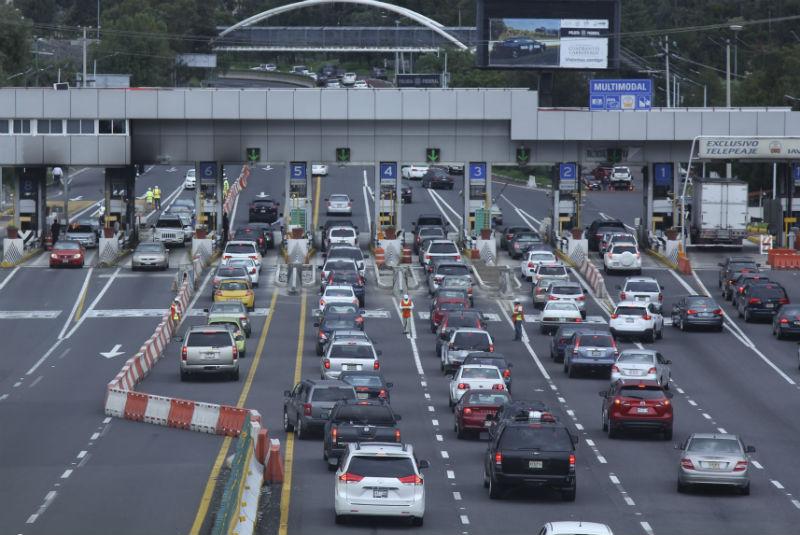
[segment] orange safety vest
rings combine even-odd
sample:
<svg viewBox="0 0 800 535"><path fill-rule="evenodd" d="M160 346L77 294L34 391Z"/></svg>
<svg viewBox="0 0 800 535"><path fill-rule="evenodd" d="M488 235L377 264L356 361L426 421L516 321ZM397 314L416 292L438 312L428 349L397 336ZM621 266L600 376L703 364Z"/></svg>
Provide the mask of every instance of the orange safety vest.
<svg viewBox="0 0 800 535"><path fill-rule="evenodd" d="M400 306L402 311L402 317L405 318L411 318L412 303L410 299L408 300L403 300L400 302Z"/></svg>

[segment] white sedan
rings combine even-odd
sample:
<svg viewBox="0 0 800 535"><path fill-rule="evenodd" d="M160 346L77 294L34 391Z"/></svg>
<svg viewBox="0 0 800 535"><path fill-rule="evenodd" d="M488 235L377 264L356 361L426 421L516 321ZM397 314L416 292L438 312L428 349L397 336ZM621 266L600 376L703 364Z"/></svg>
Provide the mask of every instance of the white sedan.
<svg viewBox="0 0 800 535"><path fill-rule="evenodd" d="M355 294L352 286L338 285L327 285L319 301L319 305L320 309L325 309L326 306L332 304L352 304L358 307L359 303L358 299Z"/></svg>
<svg viewBox="0 0 800 535"><path fill-rule="evenodd" d="M527 280L532 280L538 265L543 264L553 264L558 263L557 257L551 251L533 250L526 253L527 257L523 259L520 265L522 277Z"/></svg>
<svg viewBox="0 0 800 535"><path fill-rule="evenodd" d="M327 215L352 215L352 202L350 198L347 194L332 194L327 200Z"/></svg>
<svg viewBox="0 0 800 535"><path fill-rule="evenodd" d="M317 163L312 165L312 176L324 176L328 175L328 165L326 164Z"/></svg>
<svg viewBox="0 0 800 535"><path fill-rule="evenodd" d="M184 189L196 189L196 168L192 168L187 170L184 181Z"/></svg>
<svg viewBox="0 0 800 535"><path fill-rule="evenodd" d="M473 389L492 390L506 390L505 381L500 371L496 366L488 365L462 365L455 374L453 378L450 382L449 391L449 403L451 408L455 406L467 390Z"/></svg>
<svg viewBox="0 0 800 535"><path fill-rule="evenodd" d="M547 334L556 330L563 324L577 323L581 323L583 320L581 312L576 304L570 301L548 301L545 305L541 315L540 326L540 333Z"/></svg>
<svg viewBox="0 0 800 535"><path fill-rule="evenodd" d="M248 258L232 258L224 261L224 264L228 266L239 267L243 267L247 272L253 286L259 286L259 278L260 272L259 267L254 259Z"/></svg>
<svg viewBox="0 0 800 535"><path fill-rule="evenodd" d="M663 387L668 389L671 377L670 360L664 358L659 351L641 349L626 349L621 352L611 370L611 383L621 379L650 380L656 381Z"/></svg>
<svg viewBox="0 0 800 535"><path fill-rule="evenodd" d="M421 180L428 170L430 166L422 165L410 165L401 167L401 174L402 178L413 180Z"/></svg>
<svg viewBox="0 0 800 535"><path fill-rule="evenodd" d="M623 243L613 245L611 249L606 252L603 257L604 268L605 274L618 271L632 271L639 275L641 274L642 266L641 255L637 246L633 244Z"/></svg>

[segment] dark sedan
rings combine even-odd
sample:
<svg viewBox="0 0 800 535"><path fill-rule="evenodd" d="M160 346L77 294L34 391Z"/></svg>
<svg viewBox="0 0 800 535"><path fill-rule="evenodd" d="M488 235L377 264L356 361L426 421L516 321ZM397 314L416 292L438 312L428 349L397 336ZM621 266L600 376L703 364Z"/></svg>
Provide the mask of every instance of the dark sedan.
<svg viewBox="0 0 800 535"><path fill-rule="evenodd" d="M492 56L499 58L517 58L522 56L542 53L546 51L547 47L545 43L532 39L524 37L512 37L493 44L491 52Z"/></svg>
<svg viewBox="0 0 800 535"><path fill-rule="evenodd" d="M443 189L447 189L452 190L454 186L454 180L445 169L440 168L430 167L427 172L422 176L422 188Z"/></svg>
<svg viewBox="0 0 800 535"><path fill-rule="evenodd" d="M251 222L257 222L274 223L279 218L278 210L280 203L270 198L263 199L256 199L252 201L249 207L248 220Z"/></svg>
<svg viewBox="0 0 800 535"><path fill-rule="evenodd" d="M796 336L800 335L800 305L789 305L787 304L780 307L773 318L772 325L772 332L775 337L780 340L792 336Z"/></svg>
<svg viewBox="0 0 800 535"><path fill-rule="evenodd" d="M273 231L271 225L267 223L250 223L235 230L234 237L237 240L247 240L256 241L259 251L262 255L266 255L267 250L274 247L274 242Z"/></svg>
<svg viewBox="0 0 800 535"><path fill-rule="evenodd" d="M509 255L514 259L519 259L529 250L543 243L539 234L533 231L517 232L509 242L508 247Z"/></svg>
<svg viewBox="0 0 800 535"><path fill-rule="evenodd" d="M694 295L681 297L675 304L672 309L671 316L673 326L684 331L691 327L709 327L719 331L723 331L724 317L722 309L712 298L704 296Z"/></svg>
<svg viewBox="0 0 800 535"><path fill-rule="evenodd" d="M353 386L356 392L357 399L383 399L390 403L390 390L394 386L392 382L387 382L380 371L366 370L360 371L343 371L338 379Z"/></svg>
<svg viewBox="0 0 800 535"><path fill-rule="evenodd" d="M566 348L571 341L572 335L579 331L594 331L602 333L609 333L608 328L596 327L591 327L584 324L569 324L565 325L561 325L551 338L550 345L550 358L556 362L563 362Z"/></svg>
<svg viewBox="0 0 800 535"><path fill-rule="evenodd" d="M467 431L478 435L485 431L500 407L512 401L508 392L493 390L476 390L467 391L460 399L454 409L455 431L458 439L466 438Z"/></svg>
<svg viewBox="0 0 800 535"><path fill-rule="evenodd" d="M413 189L409 186L401 186L401 202L404 204L411 204L413 200Z"/></svg>
<svg viewBox="0 0 800 535"><path fill-rule="evenodd" d="M758 273L760 265L751 259L739 257L728 257L726 261L718 264L721 268L719 272L718 283L719 288L721 288L723 295L727 295L729 286L735 282L737 276L741 273Z"/></svg>
<svg viewBox="0 0 800 535"><path fill-rule="evenodd" d="M500 248L506 250L508 249L508 244L514 237L517 233L530 231L534 230L529 227L525 226L509 226L504 228L501 234L500 244Z"/></svg>
<svg viewBox="0 0 800 535"><path fill-rule="evenodd" d="M322 356L328 343L332 337L334 330L356 330L363 329L363 321L359 322L359 315L352 313L342 313L340 314L326 314L319 322L315 322L314 326L318 328L318 332L316 348L316 355Z"/></svg>

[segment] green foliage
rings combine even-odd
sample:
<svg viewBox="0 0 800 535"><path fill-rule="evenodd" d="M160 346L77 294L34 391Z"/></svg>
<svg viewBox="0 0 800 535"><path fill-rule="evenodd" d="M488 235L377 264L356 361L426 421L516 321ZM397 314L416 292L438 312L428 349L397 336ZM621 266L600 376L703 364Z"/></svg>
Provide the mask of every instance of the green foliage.
<svg viewBox="0 0 800 535"><path fill-rule="evenodd" d="M16 74L31 69L32 65L31 43L32 33L30 21L26 20L18 9L8 4L0 3L0 84L5 85L16 85L22 80L18 77L14 78L8 78Z"/></svg>

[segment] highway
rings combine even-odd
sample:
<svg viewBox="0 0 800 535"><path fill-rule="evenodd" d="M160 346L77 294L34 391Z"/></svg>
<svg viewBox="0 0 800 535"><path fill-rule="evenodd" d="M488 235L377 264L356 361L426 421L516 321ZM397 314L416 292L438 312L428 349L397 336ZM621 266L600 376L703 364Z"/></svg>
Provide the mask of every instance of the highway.
<svg viewBox="0 0 800 535"><path fill-rule="evenodd" d="M570 379L549 356L549 337L540 334L526 281L517 292L528 317L525 342L514 342L509 302L477 288L475 306L492 315L489 327L498 351L514 363L512 397L544 400L581 440L577 452L577 500L571 504L544 492L511 493L504 500L490 500L481 480L485 440L457 440L447 399L448 378L441 374L427 317L429 298L424 288L410 292L416 304L412 337L403 336L396 300L368 277L366 330L383 352L380 368L393 384L392 406L402 417L401 434L431 466L424 474L427 497L425 524L415 532L435 534L530 534L550 520L602 521L621 534L697 535L762 533L780 535L794 533L800 517L800 463L796 462L800 424L794 416L800 407L800 381L796 342L774 340L767 324L745 324L726 302L726 329L722 332L681 332L668 326L663 339L651 345L672 361L675 425L673 442L642 434L610 439L601 431L599 391L608 387L608 380L589 377ZM171 269L165 273L133 273L125 261L119 267L48 270L45 254L0 274L0 323L5 348L0 359L0 504L0 534L206 534L218 471L232 443L231 439L104 417L102 407L105 386L154 329L160 318L153 312L168 307L176 267L188 257L180 247L171 253ZM319 377L312 315L318 299L313 287L294 297L273 283L280 256L271 250L265 260L239 383L212 378L180 382L178 372L179 342L170 343L166 356L138 389L145 392L258 409L271 437L280 439L286 456L286 483L271 496L282 501L260 533L301 535L323 533L388 533L412 529L391 520L360 519L342 527L334 524L333 477L322 458L322 440L295 440L281 429L283 393L299 379ZM744 497L728 491L676 492L679 453L673 446L693 432L735 432L757 449L752 466L752 495ZM366 232L372 216L373 168L330 166L329 176L311 179L318 198L315 227L327 221L324 199L333 193L347 193L353 201L352 222ZM664 310L668 312L679 296L707 289L718 299L716 266L726 252L691 252L695 275L689 277L669 270L652 257L645 257L643 271L664 285ZM494 184L505 225L536 225L550 213L547 193L515 185ZM413 181L413 203L402 206L405 230L420 213L442 213L457 227L463 203L458 180L453 191L428 191ZM588 192L582 223L605 217L620 218L632 226L642 207L641 189L631 192ZM285 177L283 167L255 166L232 219L234 228L246 222L248 203L262 191L282 201ZM137 196L158 182L165 196L190 197L181 187L186 167L154 166L137 180ZM201 311L212 303L206 277L182 329L206 322ZM91 191L100 174L94 169L75 176L70 191ZM796 273L789 271L769 274L785 285L793 302L800 301ZM609 313L597 299L588 300L588 315L606 321ZM612 298L625 276L612 274L605 281ZM118 344L122 355L102 357ZM500 262L516 266L503 251Z"/></svg>

